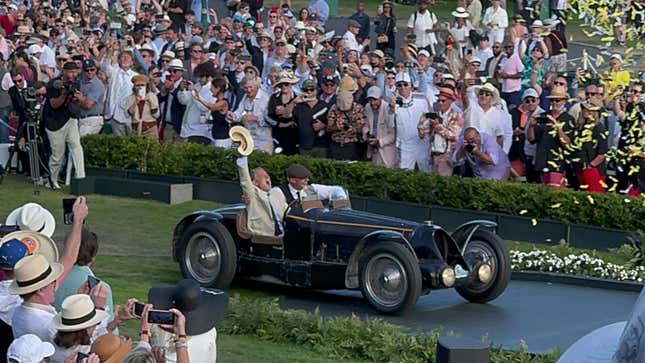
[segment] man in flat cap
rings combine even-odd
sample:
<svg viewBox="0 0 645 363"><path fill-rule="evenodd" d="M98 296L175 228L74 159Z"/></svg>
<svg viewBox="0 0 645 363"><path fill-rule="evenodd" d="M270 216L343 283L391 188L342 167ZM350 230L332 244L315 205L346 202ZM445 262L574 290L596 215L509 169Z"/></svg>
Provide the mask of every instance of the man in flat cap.
<svg viewBox="0 0 645 363"><path fill-rule="evenodd" d="M277 186L272 189L272 195L279 199L283 196L285 204L290 204L295 201L310 200L331 200L348 199L344 189L338 186L331 186L319 184L309 184L309 181L312 176L311 172L305 167L299 164L292 164L287 170L287 177L288 183Z"/></svg>
<svg viewBox="0 0 645 363"><path fill-rule="evenodd" d="M348 49L357 51L360 54L366 46L368 46L370 42L369 38L362 39L360 44L357 37L361 29L361 25L354 19L349 20L348 29L346 33L344 34L343 39L347 48Z"/></svg>

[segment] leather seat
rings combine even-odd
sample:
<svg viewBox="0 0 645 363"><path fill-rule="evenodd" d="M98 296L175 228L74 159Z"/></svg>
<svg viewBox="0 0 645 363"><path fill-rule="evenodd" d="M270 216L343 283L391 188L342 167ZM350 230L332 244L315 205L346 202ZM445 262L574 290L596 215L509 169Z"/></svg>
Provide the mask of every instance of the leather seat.
<svg viewBox="0 0 645 363"><path fill-rule="evenodd" d="M238 236L244 239L250 239L252 243L268 245L283 245L283 236L269 236L253 234L248 227L248 215L246 210L241 210L243 211L238 212L236 223L237 232Z"/></svg>

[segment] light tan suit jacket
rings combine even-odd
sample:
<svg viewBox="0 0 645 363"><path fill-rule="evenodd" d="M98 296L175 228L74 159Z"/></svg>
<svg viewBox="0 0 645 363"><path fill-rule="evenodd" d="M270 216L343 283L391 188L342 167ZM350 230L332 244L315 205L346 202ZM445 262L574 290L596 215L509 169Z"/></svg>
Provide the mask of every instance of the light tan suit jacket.
<svg viewBox="0 0 645 363"><path fill-rule="evenodd" d="M247 207L247 227L251 233L264 236L275 236L275 224L273 218L269 201L269 193L262 190L254 185L251 179L246 158L240 158L237 162L238 169L240 177L240 182L244 195L248 196L249 200ZM287 206L283 198L276 198L276 193L271 193L271 200L276 210L277 216L281 223L282 215Z"/></svg>

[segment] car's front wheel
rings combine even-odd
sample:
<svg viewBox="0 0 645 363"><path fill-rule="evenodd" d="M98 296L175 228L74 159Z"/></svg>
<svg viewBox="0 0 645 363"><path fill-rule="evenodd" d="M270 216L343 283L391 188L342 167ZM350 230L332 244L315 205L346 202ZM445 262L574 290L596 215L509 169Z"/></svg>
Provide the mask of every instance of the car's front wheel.
<svg viewBox="0 0 645 363"><path fill-rule="evenodd" d="M456 291L464 298L470 302L483 303L490 301L498 297L505 289L511 277L511 265L509 253L503 241L495 234L491 232L483 230L478 230L473 235L464 253L464 257L468 260L477 260L481 262L486 263L491 267L491 278L486 282L482 282L476 279L467 286L456 287Z"/></svg>
<svg viewBox="0 0 645 363"><path fill-rule="evenodd" d="M360 283L362 294L374 308L383 313L392 314L401 313L415 306L421 292L422 284L421 272L417 261L413 254L401 244L390 242L371 244L363 252L359 262L360 272Z"/></svg>
<svg viewBox="0 0 645 363"><path fill-rule="evenodd" d="M234 278L237 266L237 260L236 247L232 237L226 228L217 221L208 220L191 224L182 234L179 252L179 262L182 275L186 278L193 278L203 286L224 289L228 287Z"/></svg>

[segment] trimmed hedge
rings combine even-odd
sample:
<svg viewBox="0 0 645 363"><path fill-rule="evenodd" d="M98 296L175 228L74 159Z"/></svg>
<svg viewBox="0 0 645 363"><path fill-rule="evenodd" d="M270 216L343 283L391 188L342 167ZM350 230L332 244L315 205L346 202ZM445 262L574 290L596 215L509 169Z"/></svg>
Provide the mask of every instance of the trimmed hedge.
<svg viewBox="0 0 645 363"><path fill-rule="evenodd" d="M557 190L546 186L522 183L498 182L456 177L442 177L436 174L415 172L377 167L370 163L356 162L351 163L325 159L299 156L269 155L257 152L250 156L250 167L262 166L271 174L274 184L285 182L285 170L293 162L301 163L311 170L317 183L341 185L348 189L351 195L372 197L423 204L501 213L538 218L546 218L602 227L629 230L643 229L645 218L645 198L627 199L614 193L596 194L566 190ZM150 173L194 176L224 180L237 180L238 176L235 162L237 152L194 144L159 143L146 137L86 136L82 141L87 165L94 167L135 170Z"/></svg>
<svg viewBox="0 0 645 363"><path fill-rule="evenodd" d="M356 316L346 317L322 317L317 309L313 314L300 310L280 310L278 299L258 298L243 298L237 295L231 297L228 311L226 317L217 327L220 334L239 335L249 335L265 341L269 341L302 345L331 358L364 360L378 362L435 362L437 340L441 331L436 329L425 333L411 333L403 327L385 322L378 318L360 318ZM495 363L521 362L530 363L554 363L561 354L558 350L541 354L530 354L525 343L521 342L516 351L505 350L488 343L490 347L490 362Z"/></svg>

